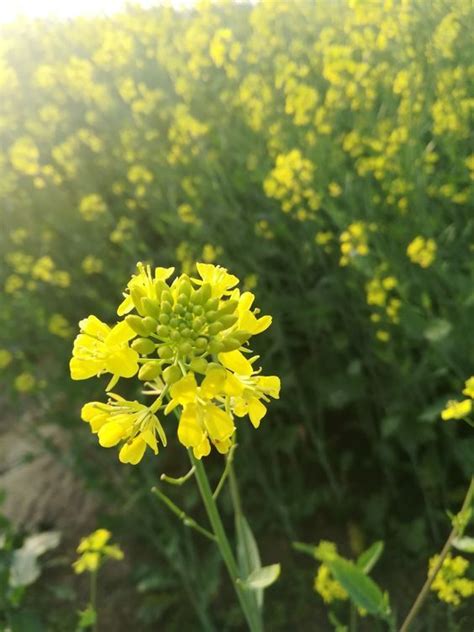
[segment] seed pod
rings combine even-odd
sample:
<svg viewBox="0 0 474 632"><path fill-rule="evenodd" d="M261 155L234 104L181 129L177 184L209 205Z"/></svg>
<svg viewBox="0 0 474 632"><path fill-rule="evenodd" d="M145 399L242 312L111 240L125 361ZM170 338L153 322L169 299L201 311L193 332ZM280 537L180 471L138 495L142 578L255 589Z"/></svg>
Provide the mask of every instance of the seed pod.
<svg viewBox="0 0 474 632"><path fill-rule="evenodd" d="M143 381L153 380L161 374L161 363L157 360L151 360L142 365L140 369L138 374L138 378Z"/></svg>
<svg viewBox="0 0 474 632"><path fill-rule="evenodd" d="M144 310L146 314L152 317L158 321L160 314L160 305L158 301L145 296L142 300L143 311Z"/></svg>
<svg viewBox="0 0 474 632"><path fill-rule="evenodd" d="M124 319L130 327L139 335L145 337L149 336L150 332L149 327L148 329L144 323L144 319L139 316L135 315L129 315Z"/></svg>
<svg viewBox="0 0 474 632"><path fill-rule="evenodd" d="M155 350L156 346L149 338L137 338L131 343L131 347L140 354L147 355L151 353Z"/></svg>
<svg viewBox="0 0 474 632"><path fill-rule="evenodd" d="M182 377L182 373L180 367L173 365L166 368L163 372L163 378L166 384L170 385L178 381Z"/></svg>

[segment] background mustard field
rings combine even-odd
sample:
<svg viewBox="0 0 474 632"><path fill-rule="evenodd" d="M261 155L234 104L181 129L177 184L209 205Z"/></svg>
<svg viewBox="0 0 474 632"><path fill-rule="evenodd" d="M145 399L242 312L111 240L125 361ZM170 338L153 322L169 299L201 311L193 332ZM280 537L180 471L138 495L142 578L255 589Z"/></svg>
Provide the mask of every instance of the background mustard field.
<svg viewBox="0 0 474 632"><path fill-rule="evenodd" d="M265 555L279 554L283 576L266 595L267 630L330 630L322 599L313 591L315 565L291 549L291 541L334 540L348 556L380 538L387 546L374 577L392 592L392 605L403 615L427 574L427 559L438 550L450 528L444 509L458 505L474 466L474 440L468 428L440 420L440 411L473 372L474 273L473 8L471 0L263 0L257 3L203 2L188 10L135 8L107 18L77 18L68 22L24 21L0 27L0 368L3 410L15 424L30 410L36 425L57 424L69 436L69 449L58 455L101 500L101 524L110 528L131 563L123 579L130 605L123 617L130 629L240 630L243 625L216 555L167 515L148 491L162 473L181 475L187 456L172 448L134 468L118 464L114 454L98 449L79 416L81 402L95 398L104 385L70 382L68 364L78 320L91 312L110 322L137 260L193 273L196 260L223 265L244 280L244 286L257 294L262 313L274 315L272 329L256 344L269 373L282 377L281 399L273 404L258 433L242 427L236 464L246 508ZM28 603L46 630L72 631L75 611L66 595L42 588L39 582ZM470 630L474 615L468 602L451 609L433 599L413 630ZM197 505L195 491L183 487L187 511ZM206 462L217 474L222 464L215 454Z"/></svg>

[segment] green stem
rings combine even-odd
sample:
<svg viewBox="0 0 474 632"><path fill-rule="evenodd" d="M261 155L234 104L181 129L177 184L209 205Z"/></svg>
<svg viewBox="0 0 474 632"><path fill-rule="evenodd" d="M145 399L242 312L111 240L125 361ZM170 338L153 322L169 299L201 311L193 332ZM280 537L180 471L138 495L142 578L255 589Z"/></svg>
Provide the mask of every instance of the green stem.
<svg viewBox="0 0 474 632"><path fill-rule="evenodd" d="M151 491L182 521L185 526L192 528L209 539L215 542L216 538L213 533L204 528L182 510L157 487L153 487Z"/></svg>
<svg viewBox="0 0 474 632"><path fill-rule="evenodd" d="M259 620L258 613L255 612L251 601L247 592L237 580L242 580L237 564L224 528L216 503L213 497L209 482L203 465L201 461L195 458L191 451L188 451L191 461L195 468L195 475L204 505L214 532L219 549L231 579L243 612L251 632L262 632L262 627Z"/></svg>
<svg viewBox="0 0 474 632"><path fill-rule="evenodd" d="M226 462L224 470L216 488L213 494L213 499L216 500L226 480L232 465L233 457L237 445L238 444L234 443L231 448L226 458Z"/></svg>
<svg viewBox="0 0 474 632"><path fill-rule="evenodd" d="M98 624L97 601L97 583L98 571L96 570L90 573L90 603L95 614L94 623L92 628L92 632L97 632L98 628Z"/></svg>
<svg viewBox="0 0 474 632"><path fill-rule="evenodd" d="M432 570L417 597L400 629L400 632L408 632L411 625L428 595L432 584L435 578L442 567L443 563L452 547L453 541L459 534L458 529L455 523L450 534L440 554L437 562L435 566ZM459 513L465 512L471 505L474 495L474 477L473 475L461 509Z"/></svg>
<svg viewBox="0 0 474 632"><path fill-rule="evenodd" d="M182 476L177 478L169 476L165 474L161 474L160 479L161 480L170 484L178 486L182 485L193 476L195 469L196 468L192 467L186 474Z"/></svg>

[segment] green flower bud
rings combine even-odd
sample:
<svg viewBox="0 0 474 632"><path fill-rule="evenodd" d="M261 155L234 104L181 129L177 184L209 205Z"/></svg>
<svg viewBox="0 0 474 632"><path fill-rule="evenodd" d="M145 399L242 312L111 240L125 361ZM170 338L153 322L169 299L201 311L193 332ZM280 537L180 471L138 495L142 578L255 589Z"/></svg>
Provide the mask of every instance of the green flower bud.
<svg viewBox="0 0 474 632"><path fill-rule="evenodd" d="M159 376L161 373L161 363L157 360L152 360L142 365L140 369L138 374L138 378L143 381L147 381L152 380Z"/></svg>
<svg viewBox="0 0 474 632"><path fill-rule="evenodd" d="M227 329L232 326L238 321L238 317L237 315L229 314L230 315L225 315L220 317L218 322L219 322L223 325L222 329Z"/></svg>
<svg viewBox="0 0 474 632"><path fill-rule="evenodd" d="M170 321L170 317L168 313L161 313L159 317L159 320L160 324L165 325L167 325Z"/></svg>
<svg viewBox="0 0 474 632"><path fill-rule="evenodd" d="M153 318L149 316L146 316L143 320L143 325L145 326L149 333L156 331L158 325L157 321Z"/></svg>
<svg viewBox="0 0 474 632"><path fill-rule="evenodd" d="M130 293L131 298L134 305L140 315L144 315L144 312L142 304L142 300L145 295L145 291L140 288L136 286L131 288Z"/></svg>
<svg viewBox="0 0 474 632"><path fill-rule="evenodd" d="M193 346L188 342L184 342L179 345L179 353L183 356L188 355L192 352L193 348Z"/></svg>
<svg viewBox="0 0 474 632"><path fill-rule="evenodd" d="M163 372L163 378L166 384L170 385L178 381L182 377L182 373L180 367L173 365L166 368Z"/></svg>
<svg viewBox="0 0 474 632"><path fill-rule="evenodd" d="M225 328L222 323L218 321L218 322L211 323L208 328L208 333L210 336L214 336Z"/></svg>
<svg viewBox="0 0 474 632"><path fill-rule="evenodd" d="M139 335L145 337L149 336L151 330L144 324L144 320L140 316L134 315L129 315L125 317L125 322Z"/></svg>
<svg viewBox="0 0 474 632"><path fill-rule="evenodd" d="M160 325L157 329L157 335L161 338L168 338L170 331L169 327L168 327L164 325Z"/></svg>
<svg viewBox="0 0 474 632"><path fill-rule="evenodd" d="M131 343L131 347L140 354L147 355L151 353L155 350L156 346L149 338L137 338Z"/></svg>
<svg viewBox="0 0 474 632"><path fill-rule="evenodd" d="M198 337L195 342L194 344L196 349L203 351L207 348L208 340L204 337Z"/></svg>
<svg viewBox="0 0 474 632"><path fill-rule="evenodd" d="M191 295L191 300L193 304L202 305L207 302L207 300L211 297L212 293L212 289L210 284L204 283L200 288Z"/></svg>
<svg viewBox="0 0 474 632"><path fill-rule="evenodd" d="M173 298L171 292L167 289L162 291L162 295L161 293L160 300L161 304L165 303L169 303L171 307L173 303Z"/></svg>
<svg viewBox="0 0 474 632"><path fill-rule="evenodd" d="M218 316L217 311L208 311L205 316L207 321L208 322L212 323L213 322L217 319Z"/></svg>
<svg viewBox="0 0 474 632"><path fill-rule="evenodd" d="M205 319L201 317L198 317L193 320L192 327L194 331L199 331L203 328L206 323Z"/></svg>
<svg viewBox="0 0 474 632"><path fill-rule="evenodd" d="M176 304L174 308L174 312L177 314L182 315L186 313L186 309L184 306L179 303L177 304Z"/></svg>
<svg viewBox="0 0 474 632"><path fill-rule="evenodd" d="M172 306L171 302L167 301L162 301L161 304L161 312L163 313L170 314L172 311Z"/></svg>
<svg viewBox="0 0 474 632"><path fill-rule="evenodd" d="M251 338L252 334L249 332L242 330L239 330L232 332L232 337L238 340L243 344L249 340Z"/></svg>
<svg viewBox="0 0 474 632"><path fill-rule="evenodd" d="M204 313L204 308L200 305L195 305L192 309L192 313L198 317L203 315Z"/></svg>
<svg viewBox="0 0 474 632"><path fill-rule="evenodd" d="M207 312L212 311L217 311L219 304L219 299L217 298L212 298L208 300L204 306L204 307Z"/></svg>
<svg viewBox="0 0 474 632"><path fill-rule="evenodd" d="M227 352L239 349L241 346L240 340L239 340L231 335L224 337L224 339L220 342L223 346L223 352Z"/></svg>
<svg viewBox="0 0 474 632"><path fill-rule="evenodd" d="M172 358L174 356L174 352L172 348L168 345L162 345L158 347L158 354L160 358L168 360Z"/></svg>
<svg viewBox="0 0 474 632"><path fill-rule="evenodd" d="M185 327L181 330L181 333L182 337L186 338L190 338L192 333L192 332L189 328Z"/></svg>
<svg viewBox="0 0 474 632"><path fill-rule="evenodd" d="M209 353L216 355L221 352L223 351L223 345L220 341L216 340L211 340L208 347Z"/></svg>
<svg viewBox="0 0 474 632"><path fill-rule="evenodd" d="M184 275L183 274L182 280L179 287L179 293L180 297L185 296L188 300L190 297L193 289L188 277Z"/></svg>
<svg viewBox="0 0 474 632"><path fill-rule="evenodd" d="M208 366L208 361L204 358L195 358L191 361L190 365L190 369L195 372L203 374L205 374Z"/></svg>
<svg viewBox="0 0 474 632"><path fill-rule="evenodd" d="M219 317L223 315L232 314L233 314L238 306L238 301L236 300L229 300L225 302L224 306L219 309L218 311Z"/></svg>
<svg viewBox="0 0 474 632"><path fill-rule="evenodd" d="M142 305L144 310L146 314L158 320L160 315L160 304L155 300L145 296L142 300Z"/></svg>
<svg viewBox="0 0 474 632"><path fill-rule="evenodd" d="M172 330L174 331L171 331L170 338L175 341L179 341L181 339L181 335L180 331L176 330Z"/></svg>

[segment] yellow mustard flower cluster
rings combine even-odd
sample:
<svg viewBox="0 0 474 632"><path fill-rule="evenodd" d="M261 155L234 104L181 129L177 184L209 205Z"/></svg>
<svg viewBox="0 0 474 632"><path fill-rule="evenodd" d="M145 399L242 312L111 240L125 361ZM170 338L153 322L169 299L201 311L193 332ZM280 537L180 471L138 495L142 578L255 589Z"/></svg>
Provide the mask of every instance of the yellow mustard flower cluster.
<svg viewBox="0 0 474 632"><path fill-rule="evenodd" d="M67 271L57 269L56 265L53 260L49 255L42 256L35 260L34 257L21 251L13 251L7 254L5 258L8 265L13 269L13 273L6 277L4 288L6 294L15 294L23 290L32 291L37 289L37 281L59 287L65 288L70 285L70 275Z"/></svg>
<svg viewBox="0 0 474 632"><path fill-rule="evenodd" d="M376 338L382 342L388 342L391 337L390 332L385 328L389 325L399 323L399 312L402 303L397 293L398 279L392 275L379 274L366 283L366 297L367 303L373 310L370 317L371 322L377 325Z"/></svg>
<svg viewBox="0 0 474 632"><path fill-rule="evenodd" d="M423 268L427 268L432 265L436 257L437 247L436 242L432 239L427 239L421 236L416 236L410 243L407 248L407 255L412 262Z"/></svg>
<svg viewBox="0 0 474 632"><path fill-rule="evenodd" d="M474 391L474 375L465 382L465 386L462 392L467 398L463 400L449 400L441 413L442 420L465 419L470 415L473 409Z"/></svg>
<svg viewBox="0 0 474 632"><path fill-rule="evenodd" d="M269 197L280 201L282 210L287 213L293 212L299 220L303 220L319 209L320 203L320 197L312 188L315 167L308 159L304 158L300 150L294 149L287 153L277 156L275 166L263 182L265 194Z"/></svg>
<svg viewBox="0 0 474 632"><path fill-rule="evenodd" d="M328 566L323 562L319 567L314 582L314 589L322 598L325 603L329 604L336 600L340 600L344 601L348 599L348 594L338 581L334 579Z"/></svg>
<svg viewBox="0 0 474 632"><path fill-rule="evenodd" d="M439 599L454 606L459 606L462 600L474 596L474 580L464 577L470 566L469 561L461 556L453 556L448 554L444 561L431 586L431 590L436 593ZM428 575L432 572L439 559L439 555L436 555L430 559Z"/></svg>
<svg viewBox="0 0 474 632"><path fill-rule="evenodd" d="M369 255L369 233L376 231L376 225L372 223L368 225L364 222L359 221L349 224L347 227L339 236L341 256L339 262L340 266L344 267L349 265L352 259L359 256L363 257Z"/></svg>
<svg viewBox="0 0 474 632"><path fill-rule="evenodd" d="M137 464L142 458L148 446L157 455L159 442L166 447L167 437L158 413L168 414L179 410L178 440L198 458L209 455L212 444L221 454L229 451L235 436L235 418L249 416L252 425L257 428L267 411L266 405L271 398L279 398L280 382L276 376L263 376L256 364L258 356L252 355L247 343L251 337L266 330L271 324L271 316L258 316L259 310L253 306L255 295L236 289L239 279L219 266L197 263L198 278L182 274L169 283L174 268L155 268L139 263L117 312L123 319L111 327L92 315L80 322L80 332L75 341L70 366L72 379L81 380L108 373L113 376L107 387L108 402L89 402L82 409L82 418L98 436L100 446L107 447L120 445L119 458L121 462ZM145 384L145 393L156 397L151 405L125 399L112 391L120 378L131 378L135 376Z"/></svg>
<svg viewBox="0 0 474 632"><path fill-rule="evenodd" d="M124 556L123 552L117 544L111 544L110 541L112 535L110 531L102 528L95 531L88 536L81 539L77 549L79 556L77 560L73 563L73 567L76 574L81 574L85 572L93 573L97 572L104 562L108 559L122 560Z"/></svg>
<svg viewBox="0 0 474 632"><path fill-rule="evenodd" d="M90 194L82 198L79 205L79 211L84 219L89 222L96 220L99 217L104 215L107 211L107 206L105 202L102 197L98 194Z"/></svg>

